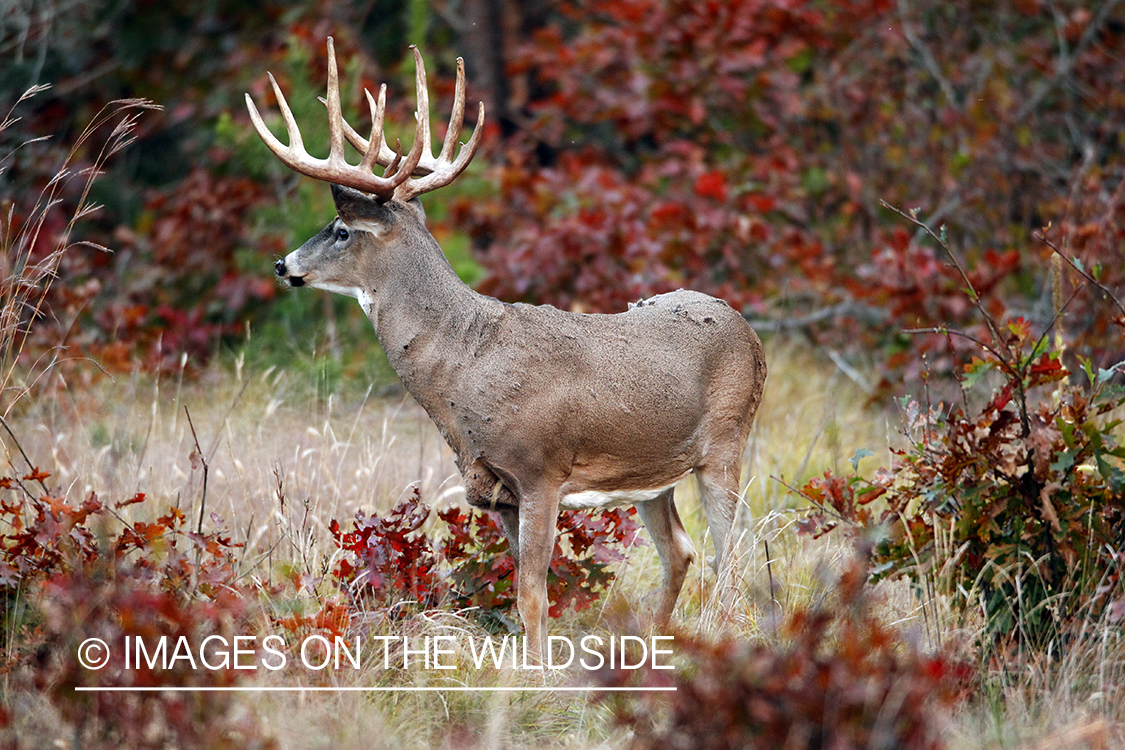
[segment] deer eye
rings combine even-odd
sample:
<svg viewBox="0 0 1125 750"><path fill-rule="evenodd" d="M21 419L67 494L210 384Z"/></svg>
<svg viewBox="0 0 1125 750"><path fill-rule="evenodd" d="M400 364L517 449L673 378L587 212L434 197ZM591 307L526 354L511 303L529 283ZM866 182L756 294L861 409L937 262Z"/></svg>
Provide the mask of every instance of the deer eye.
<svg viewBox="0 0 1125 750"><path fill-rule="evenodd" d="M336 231L336 241L345 241L349 238L349 233L347 229L343 227L339 227Z"/></svg>

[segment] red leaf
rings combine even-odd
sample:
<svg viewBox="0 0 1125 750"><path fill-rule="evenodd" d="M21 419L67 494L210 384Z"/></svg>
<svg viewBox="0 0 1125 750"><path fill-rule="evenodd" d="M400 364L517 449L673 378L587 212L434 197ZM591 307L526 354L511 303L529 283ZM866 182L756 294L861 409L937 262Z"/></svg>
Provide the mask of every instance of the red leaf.
<svg viewBox="0 0 1125 750"><path fill-rule="evenodd" d="M728 188L725 176L722 172L715 170L700 175L696 180L694 188L696 193L701 197L710 198L720 202L726 201L728 194Z"/></svg>
<svg viewBox="0 0 1125 750"><path fill-rule="evenodd" d="M38 481L40 482L50 477L50 473L41 471L37 466L29 474L23 477L24 480L29 481Z"/></svg>
<svg viewBox="0 0 1125 750"><path fill-rule="evenodd" d="M131 498L116 504L115 507L119 509L127 506L145 502L146 494L142 492L138 492Z"/></svg>

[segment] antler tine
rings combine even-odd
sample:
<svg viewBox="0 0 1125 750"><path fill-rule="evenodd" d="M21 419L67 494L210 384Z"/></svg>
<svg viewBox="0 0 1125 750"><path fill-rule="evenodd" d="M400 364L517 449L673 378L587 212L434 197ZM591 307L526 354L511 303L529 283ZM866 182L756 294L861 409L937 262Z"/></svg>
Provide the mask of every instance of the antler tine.
<svg viewBox="0 0 1125 750"><path fill-rule="evenodd" d="M484 116L484 107L483 102L479 104L478 119L472 135L468 143L463 146L454 160L453 156L463 124L465 101L465 77L463 59L457 58L457 79L452 113L440 156L435 160L432 172L428 175L422 176L405 184L396 191L396 199L406 201L421 194L438 188L448 184L462 172L474 155L483 132ZM420 54L415 48L415 55L420 68ZM420 87L419 98L422 102L423 91ZM424 111L420 105L419 113Z"/></svg>
<svg viewBox="0 0 1125 750"><path fill-rule="evenodd" d="M286 126L290 145L286 146L277 139L265 124L249 93L245 94L246 102L251 119L257 133L272 152L288 165L291 159L304 151L302 138L291 111L272 73L267 73L271 83Z"/></svg>
<svg viewBox="0 0 1125 750"><path fill-rule="evenodd" d="M472 135L468 143L462 145L456 159L451 162L447 159L441 158L432 174L409 181L396 190L395 198L402 201L408 201L417 196L444 186L453 181L465 168L473 157L480 142L484 124L484 103L480 102L478 112L478 119ZM446 150L443 146L443 156Z"/></svg>
<svg viewBox="0 0 1125 750"><path fill-rule="evenodd" d="M384 179L394 184L396 192L394 197L398 197L397 193L401 186L406 184L417 168L424 152L423 146L425 142L421 133L423 126L420 120L416 127L414 142L411 150L399 169L391 174L385 174ZM395 162L398 161L397 152ZM388 172L393 171L388 167Z"/></svg>
<svg viewBox="0 0 1125 750"><path fill-rule="evenodd" d="M290 143L287 147L279 141L266 126L251 97L246 95L247 107L256 131L268 147L285 164L296 171L319 180L325 180L373 194L384 200L393 199L396 189L406 181L417 166L422 154L422 142L418 140L398 171L381 177L373 174L365 150L364 166L351 166L344 158L344 142L348 128L342 117L340 102L338 74L333 40L330 36L327 41L329 60L328 92L325 101L328 110L330 131L330 152L327 160L311 156L304 147L300 132L292 113L274 77L269 75L285 123Z"/></svg>
<svg viewBox="0 0 1125 750"><path fill-rule="evenodd" d="M424 153L432 159L432 143L429 118L430 116L426 75L423 59L417 45L409 45L415 59L416 85L416 117L419 135L422 140Z"/></svg>
<svg viewBox="0 0 1125 750"><path fill-rule="evenodd" d="M401 153L401 142L396 139L396 145L394 151L393 149L394 157L388 166L387 164L385 175L392 175L396 173L402 160Z"/></svg>
<svg viewBox="0 0 1125 750"><path fill-rule="evenodd" d="M342 110L340 99L337 63L334 48L334 40L330 35L327 39L328 61L328 84L326 105L328 110L330 134L330 151L328 159L328 163L345 165L344 160L344 143Z"/></svg>
<svg viewBox="0 0 1125 750"><path fill-rule="evenodd" d="M381 84L378 102L366 88L364 92L367 98L373 126L371 139L366 139L345 120L343 120L344 136L361 153L365 154L364 164L378 164L387 168L399 154L389 146L384 137L383 128L385 117L386 84ZM425 176L435 171L438 165L432 154L423 149L419 163L414 170L414 176ZM371 142L378 139L378 147L372 155L371 151ZM325 98L319 97L322 103L327 104Z"/></svg>
<svg viewBox="0 0 1125 750"><path fill-rule="evenodd" d="M385 139L383 128L385 117L386 84L381 84L378 102L365 87L364 92L367 99L372 121L372 135L370 139L365 138L348 123L346 119L342 120L344 136L356 150L365 155L364 163L372 167L376 164L387 167L398 154L392 150ZM432 169L426 162L424 153L416 172L420 175L428 174ZM378 141L378 146L373 155L369 154L371 141ZM327 105L327 100L323 97L317 97L321 103Z"/></svg>
<svg viewBox="0 0 1125 750"><path fill-rule="evenodd" d="M457 72L453 108L448 129L444 138L442 150L438 160L444 162L451 160L462 128L465 105L465 68L463 58L457 57Z"/></svg>
<svg viewBox="0 0 1125 750"><path fill-rule="evenodd" d="M478 146L482 135L485 117L484 103L479 101L477 121L472 135L468 143L463 146L450 168L452 174L451 179L464 170L473 157ZM462 94L461 101L462 113L464 106L464 98Z"/></svg>
<svg viewBox="0 0 1125 750"><path fill-rule="evenodd" d="M368 169L372 169L376 163L387 164L380 157L386 158L383 151L390 153L390 149L385 140L384 129L386 94L386 84L381 84L377 102L365 87L364 91L371 115L372 124L371 137L361 145L356 141L361 139L356 131L345 122L345 134L354 134L356 138L348 137L351 143L365 155L361 166Z"/></svg>

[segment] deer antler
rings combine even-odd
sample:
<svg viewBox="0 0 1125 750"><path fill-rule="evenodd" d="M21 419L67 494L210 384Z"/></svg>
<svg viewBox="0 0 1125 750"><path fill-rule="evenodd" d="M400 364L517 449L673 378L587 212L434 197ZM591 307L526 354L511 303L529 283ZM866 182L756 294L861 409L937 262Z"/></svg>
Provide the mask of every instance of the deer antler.
<svg viewBox="0 0 1125 750"><path fill-rule="evenodd" d="M459 58L453 113L440 156L435 159L432 154L428 98L424 65L417 47L411 46L416 64L417 112L414 144L405 159L386 144L384 132L386 85L381 85L378 101L365 89L372 120L371 139L363 139L342 117L333 39L328 37L329 72L327 98L322 100L328 108L330 132L330 152L327 159L318 159L308 154L291 111L273 76L269 75L287 130L290 144L286 147L268 130L250 96L246 95L248 109L258 135L283 163L302 174L371 193L384 200L395 199L405 201L450 183L470 162L479 143L485 108L480 104L477 124L468 144L463 145L455 160L453 155L463 123L465 92L463 61ZM364 155L357 167L347 163L343 155L344 137ZM387 168L382 178L372 173L375 163Z"/></svg>
<svg viewBox="0 0 1125 750"><path fill-rule="evenodd" d="M433 157L429 116L429 107L424 64L421 54L415 45L411 45L416 67L417 114L423 146L423 154L412 174L420 178L406 183L400 191L400 200L406 200L446 185L464 170L474 155L483 132L484 112L483 102L479 103L477 123L471 137L454 159L454 154L463 125L465 106L465 71L463 58L457 58L457 72L453 109L440 154L437 158ZM380 89L378 101L365 89L373 121L382 122L386 88L385 83ZM344 133L350 143L362 153L367 153L372 140L365 139L344 120ZM376 162L384 166L391 164L396 155L384 141L380 127Z"/></svg>

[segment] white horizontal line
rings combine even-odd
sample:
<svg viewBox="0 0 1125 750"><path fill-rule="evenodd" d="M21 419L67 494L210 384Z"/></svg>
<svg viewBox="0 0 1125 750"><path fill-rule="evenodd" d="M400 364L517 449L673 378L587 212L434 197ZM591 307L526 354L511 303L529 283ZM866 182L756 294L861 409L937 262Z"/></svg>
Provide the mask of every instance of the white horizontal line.
<svg viewBox="0 0 1125 750"><path fill-rule="evenodd" d="M211 686L189 687L182 686L148 687L122 686L124 687L78 686L73 689L77 692L439 692L640 692L675 692L677 687L513 687L417 686L395 687L370 687L274 686L257 687L245 686Z"/></svg>

